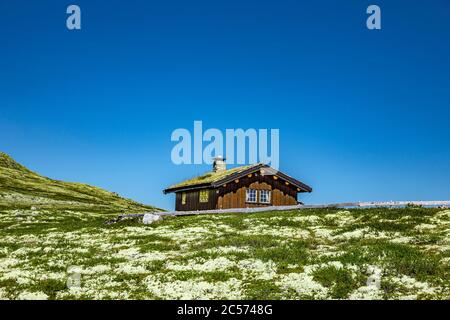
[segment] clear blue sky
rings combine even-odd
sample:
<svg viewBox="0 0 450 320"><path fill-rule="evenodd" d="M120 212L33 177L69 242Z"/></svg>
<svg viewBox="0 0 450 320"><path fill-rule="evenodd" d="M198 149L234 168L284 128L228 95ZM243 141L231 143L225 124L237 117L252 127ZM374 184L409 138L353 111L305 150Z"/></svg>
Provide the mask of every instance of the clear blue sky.
<svg viewBox="0 0 450 320"><path fill-rule="evenodd" d="M309 203L374 200L427 200L450 199L450 4L449 0L417 1L283 1L242 0L210 1L17 1L0 1L0 149L30 168L52 178L90 183L146 203L173 209L173 195L162 195L162 189L173 183L208 170L208 165L175 166L170 160L171 132L179 127L192 128L193 120L202 120L206 128L280 128L280 169L312 186L315 191L301 198ZM370 31L365 27L366 7L377 3L382 9L382 31ZM82 31L66 30L66 6L77 3L82 9Z"/></svg>

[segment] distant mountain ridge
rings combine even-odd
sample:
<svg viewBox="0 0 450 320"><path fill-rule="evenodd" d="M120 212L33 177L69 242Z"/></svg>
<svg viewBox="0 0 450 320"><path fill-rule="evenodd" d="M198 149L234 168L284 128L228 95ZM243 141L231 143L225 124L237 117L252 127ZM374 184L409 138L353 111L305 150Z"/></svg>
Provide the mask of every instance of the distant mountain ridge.
<svg viewBox="0 0 450 320"><path fill-rule="evenodd" d="M0 152L0 210L21 209L28 209L33 208L38 209L57 210L68 210L105 213L128 213L141 212L160 211L160 209L147 205L141 204L135 201L121 197L115 193L96 187L87 184L61 181L44 177L30 170L17 162L6 153Z"/></svg>

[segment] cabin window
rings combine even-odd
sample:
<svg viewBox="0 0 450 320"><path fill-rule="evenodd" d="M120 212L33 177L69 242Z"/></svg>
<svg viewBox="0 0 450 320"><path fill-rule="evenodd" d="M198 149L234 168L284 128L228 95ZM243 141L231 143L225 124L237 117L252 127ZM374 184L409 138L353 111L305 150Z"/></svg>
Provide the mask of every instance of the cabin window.
<svg viewBox="0 0 450 320"><path fill-rule="evenodd" d="M256 202L256 190L254 189L247 189L246 192L246 202Z"/></svg>
<svg viewBox="0 0 450 320"><path fill-rule="evenodd" d="M209 190L200 190L199 197L199 202L202 203L207 203L209 198Z"/></svg>
<svg viewBox="0 0 450 320"><path fill-rule="evenodd" d="M269 190L260 190L260 194L259 201L262 203L270 203L270 199L271 193Z"/></svg>
<svg viewBox="0 0 450 320"><path fill-rule="evenodd" d="M181 204L184 205L186 204L186 198L187 196L185 192L184 191L181 195Z"/></svg>

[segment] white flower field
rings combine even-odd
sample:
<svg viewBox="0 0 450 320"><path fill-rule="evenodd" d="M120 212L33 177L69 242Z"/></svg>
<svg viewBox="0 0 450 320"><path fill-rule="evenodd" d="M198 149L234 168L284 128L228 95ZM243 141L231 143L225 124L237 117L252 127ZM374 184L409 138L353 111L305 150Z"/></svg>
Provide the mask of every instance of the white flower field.
<svg viewBox="0 0 450 320"><path fill-rule="evenodd" d="M344 210L330 209L315 209L275 212L168 217L148 226L137 220L126 220L110 225L104 223L109 215L87 212L15 209L0 211L0 299L450 299L450 209L405 208L399 209L378 208Z"/></svg>

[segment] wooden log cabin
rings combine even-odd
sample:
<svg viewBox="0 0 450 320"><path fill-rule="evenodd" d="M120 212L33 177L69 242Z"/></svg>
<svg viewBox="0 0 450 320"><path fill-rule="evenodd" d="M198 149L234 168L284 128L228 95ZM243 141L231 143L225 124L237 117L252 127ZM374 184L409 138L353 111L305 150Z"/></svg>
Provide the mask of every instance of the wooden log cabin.
<svg viewBox="0 0 450 320"><path fill-rule="evenodd" d="M177 184L169 187L162 192L166 193L176 193L175 211L190 211L220 209L271 206L292 205L298 204L297 197L298 193L311 192L312 188L305 184L291 177L264 164L258 164L238 167L227 170L226 167L225 159L221 157L214 158L213 169L214 170L203 175Z"/></svg>

